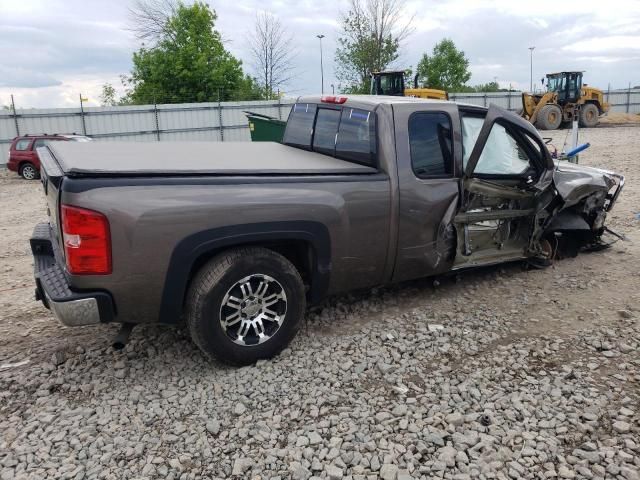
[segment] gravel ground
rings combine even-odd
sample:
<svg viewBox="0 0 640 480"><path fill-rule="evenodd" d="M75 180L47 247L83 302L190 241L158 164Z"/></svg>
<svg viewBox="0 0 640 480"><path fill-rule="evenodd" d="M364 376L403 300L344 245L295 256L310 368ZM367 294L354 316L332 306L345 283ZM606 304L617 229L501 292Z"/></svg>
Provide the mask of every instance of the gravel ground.
<svg viewBox="0 0 640 480"><path fill-rule="evenodd" d="M34 223L46 217L39 185L6 174L0 178L0 340L0 478L128 479L133 478L371 479L582 478L639 479L640 462L640 219L640 176L639 172L640 128L624 126L587 130L582 139L594 145L581 156L581 162L613 169L627 175L627 187L607 223L630 239L600 252L560 261L546 270L524 270L515 263L438 280L422 280L334 298L308 312L306 325L288 349L275 359L237 370L207 361L182 330L159 327L136 328L128 347L116 353L108 346L116 326L63 328L33 297L31 257L26 243ZM566 132L553 133L557 145L561 148Z"/></svg>

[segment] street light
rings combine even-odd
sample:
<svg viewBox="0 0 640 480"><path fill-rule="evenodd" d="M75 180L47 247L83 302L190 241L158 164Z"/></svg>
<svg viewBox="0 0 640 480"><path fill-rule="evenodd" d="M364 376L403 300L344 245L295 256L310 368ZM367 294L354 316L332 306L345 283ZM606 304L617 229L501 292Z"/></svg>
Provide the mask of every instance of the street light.
<svg viewBox="0 0 640 480"><path fill-rule="evenodd" d="M335 88L334 84L329 85L331 86L332 90L332 94L335 94Z"/></svg>
<svg viewBox="0 0 640 480"><path fill-rule="evenodd" d="M533 59L532 61L533 55L533 51L536 47L534 46L530 46L532 47L528 47L530 51L530 92L533 93L533 76L532 71Z"/></svg>
<svg viewBox="0 0 640 480"><path fill-rule="evenodd" d="M318 37L320 41L320 57L321 77L321 94L324 94L324 87L323 68L323 61L322 44L322 40L325 36L321 34L320 34L316 36Z"/></svg>

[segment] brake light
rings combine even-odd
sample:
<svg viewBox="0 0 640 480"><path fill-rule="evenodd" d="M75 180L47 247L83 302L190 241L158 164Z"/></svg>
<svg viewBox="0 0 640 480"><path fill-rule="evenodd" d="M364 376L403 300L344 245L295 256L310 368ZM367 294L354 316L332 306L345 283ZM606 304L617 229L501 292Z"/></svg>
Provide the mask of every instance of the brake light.
<svg viewBox="0 0 640 480"><path fill-rule="evenodd" d="M347 100L347 97L343 96L336 96L330 95L332 96L322 96L321 98L321 102L326 103L340 104L344 104Z"/></svg>
<svg viewBox="0 0 640 480"><path fill-rule="evenodd" d="M61 209L63 240L66 257L66 262L69 273L76 275L105 275L112 273L111 252L111 241L108 221L105 215L95 211L67 205L62 205Z"/></svg>

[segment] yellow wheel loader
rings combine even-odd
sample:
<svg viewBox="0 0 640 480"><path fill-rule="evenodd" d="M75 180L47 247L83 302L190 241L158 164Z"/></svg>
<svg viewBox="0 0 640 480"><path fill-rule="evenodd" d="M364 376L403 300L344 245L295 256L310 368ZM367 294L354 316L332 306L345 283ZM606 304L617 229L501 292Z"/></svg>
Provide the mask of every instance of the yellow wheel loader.
<svg viewBox="0 0 640 480"><path fill-rule="evenodd" d="M397 71L387 71L375 72L371 74L371 95L411 96L412 97L448 100L448 96L447 92L442 90L418 87L417 74L414 78L414 84L413 88L406 88L405 83L405 71L399 70Z"/></svg>
<svg viewBox="0 0 640 480"><path fill-rule="evenodd" d="M610 105L604 101L604 93L599 89L582 84L583 72L577 71L555 73L546 75L547 91L543 93L522 93L522 100L523 106L522 115L541 130L553 130L559 128L563 122L572 122L577 115L580 127L594 127L598 124L600 116L608 112Z"/></svg>

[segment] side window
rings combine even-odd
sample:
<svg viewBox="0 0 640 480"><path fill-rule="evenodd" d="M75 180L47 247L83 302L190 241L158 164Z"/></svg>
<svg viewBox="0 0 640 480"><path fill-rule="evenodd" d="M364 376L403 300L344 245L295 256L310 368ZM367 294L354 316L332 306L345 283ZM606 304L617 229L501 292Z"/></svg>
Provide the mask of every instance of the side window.
<svg viewBox="0 0 640 480"><path fill-rule="evenodd" d="M475 169L475 174L516 175L521 174L530 169L530 162L526 152L517 142L513 136L500 124L495 123L492 128L477 165Z"/></svg>
<svg viewBox="0 0 640 480"><path fill-rule="evenodd" d="M463 115L462 120L463 148L463 169L465 169L469 158L472 152L474 146L477 140L484 121L484 117Z"/></svg>
<svg viewBox="0 0 640 480"><path fill-rule="evenodd" d="M49 140L50 139L36 139L34 143L33 148L34 150L38 148L46 145Z"/></svg>
<svg viewBox="0 0 640 480"><path fill-rule="evenodd" d="M336 145L336 156L339 158L373 166L375 165L376 146L375 135L375 114L368 111L345 107L342 111L340 125Z"/></svg>
<svg viewBox="0 0 640 480"><path fill-rule="evenodd" d="M322 108L318 109L313 140L313 150L330 155L335 155L336 135L338 131L338 126L340 122L340 110Z"/></svg>
<svg viewBox="0 0 640 480"><path fill-rule="evenodd" d="M451 122L449 116L443 113L429 112L411 114L409 121L409 139L412 167L415 175L421 178L439 176L450 176L453 172L452 139Z"/></svg>
<svg viewBox="0 0 640 480"><path fill-rule="evenodd" d="M283 140L284 144L310 149L313 130L313 127L317 106L312 104L294 104L289 117Z"/></svg>
<svg viewBox="0 0 640 480"><path fill-rule="evenodd" d="M28 150L29 146L30 145L32 140L30 139L21 139L16 142L15 150L22 151Z"/></svg>

